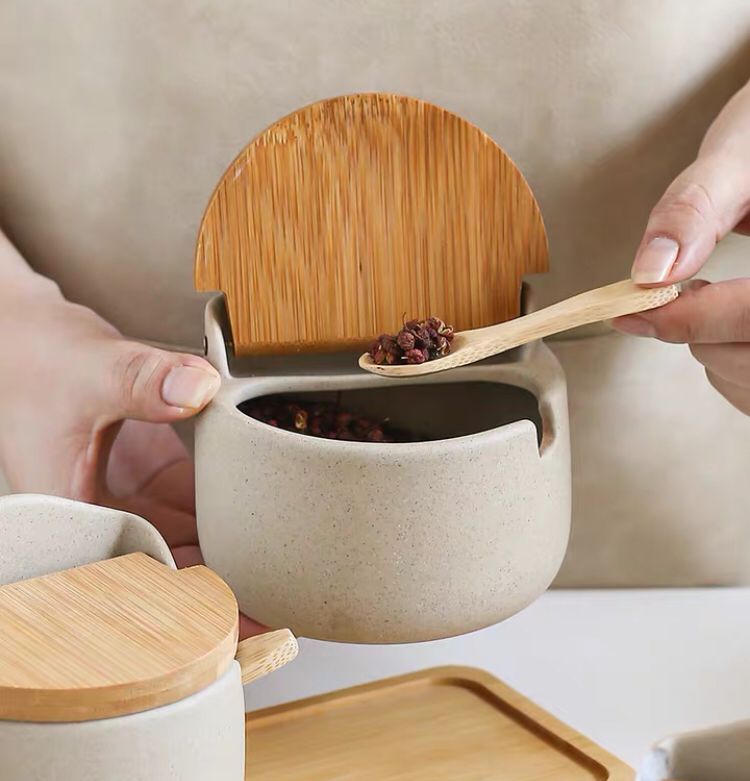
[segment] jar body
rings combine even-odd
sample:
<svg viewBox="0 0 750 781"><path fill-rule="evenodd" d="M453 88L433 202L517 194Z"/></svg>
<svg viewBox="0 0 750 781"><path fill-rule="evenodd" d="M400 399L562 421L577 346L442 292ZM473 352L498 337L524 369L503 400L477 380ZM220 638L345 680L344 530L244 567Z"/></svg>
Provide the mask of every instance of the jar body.
<svg viewBox="0 0 750 781"><path fill-rule="evenodd" d="M225 673L210 686L180 701L150 710L114 718L80 722L58 723L40 723L0 721L0 777L5 781L59 781L63 779L95 779L105 781L202 781L215 778L224 781L243 781L245 744L244 725L244 702L239 665L234 661Z"/></svg>
<svg viewBox="0 0 750 781"><path fill-rule="evenodd" d="M461 382L495 383L526 388L536 396L543 429L540 446L535 425L524 418L481 433L434 441L400 444L329 441L283 431L245 416L236 405L251 397L277 393L383 387L388 381L359 372L278 376L225 377L221 391L196 422L196 494L199 537L206 563L231 586L244 612L270 627L288 626L298 635L327 640L370 643L415 642L466 633L500 621L526 606L550 585L564 557L570 529L570 467L565 384L561 369L547 347L540 343L530 346L510 362L478 365L420 379L417 384L454 383L459 401Z"/></svg>

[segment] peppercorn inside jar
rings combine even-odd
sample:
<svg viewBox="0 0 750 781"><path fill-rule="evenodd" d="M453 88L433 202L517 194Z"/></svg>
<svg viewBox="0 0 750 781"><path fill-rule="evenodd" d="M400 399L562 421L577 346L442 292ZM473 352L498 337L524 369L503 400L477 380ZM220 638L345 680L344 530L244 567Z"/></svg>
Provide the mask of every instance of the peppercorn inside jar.
<svg viewBox="0 0 750 781"><path fill-rule="evenodd" d="M531 392L519 387L493 382L435 382L366 387L321 391L301 391L297 393L280 393L250 398L238 404L239 411L259 422L281 430L307 436L342 442L388 443L423 443L477 434L523 419L532 420L537 430L538 440L541 441L542 424L537 400Z"/></svg>
<svg viewBox="0 0 750 781"><path fill-rule="evenodd" d="M305 435L333 440L386 443L423 441L425 439L413 432L390 425L390 420L370 417L344 409L339 401L313 401L291 398L281 395L274 395L246 401L239 405L239 409L250 417L272 426L288 431Z"/></svg>

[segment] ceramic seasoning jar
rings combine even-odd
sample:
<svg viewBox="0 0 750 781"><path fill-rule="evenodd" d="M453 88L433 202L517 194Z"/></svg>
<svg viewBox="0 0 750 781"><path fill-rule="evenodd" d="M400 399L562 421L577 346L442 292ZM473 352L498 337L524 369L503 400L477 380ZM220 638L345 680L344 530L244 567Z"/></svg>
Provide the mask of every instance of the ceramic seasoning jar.
<svg viewBox="0 0 750 781"><path fill-rule="evenodd" d="M0 695L0 777L5 781L56 781L60 779L100 779L104 781L203 781L210 778L243 781L245 748L243 682L281 665L297 652L292 635L266 635L237 644L237 605L227 585L203 566L176 571L168 547L147 521L128 514L51 497L18 496L0 498Z"/></svg>
<svg viewBox="0 0 750 781"><path fill-rule="evenodd" d="M494 360L417 380L387 380L360 372L356 358L377 333L397 331L404 318L438 317L460 331L506 321L520 315L522 278L548 270L547 238L539 208L525 179L504 151L476 126L442 108L417 99L391 94L360 94L333 98L299 109L258 134L230 164L209 200L196 245L195 288L224 294L210 302L206 314L207 356L222 376L222 389L196 422L196 484L198 531L206 563L231 585L244 612L269 626L288 626L304 636L350 642L403 642L427 640L471 631L509 617L542 593L554 577L565 554L570 522L570 472L565 380L558 362L539 341ZM384 419L417 435L414 442L343 441L299 434L245 414L246 402L279 394L334 403L358 415Z"/></svg>
<svg viewBox="0 0 750 781"><path fill-rule="evenodd" d="M564 559L570 528L570 463L566 389L562 368L544 343L533 343L498 360L420 379L390 381L357 371L352 355L254 360L231 372L224 342L229 339L220 297L207 307L206 330L209 359L222 375L222 389L196 422L196 489L199 538L206 562L230 584L244 613L269 626L289 626L298 635L329 640L375 643L424 641L468 632L498 622L525 607L548 587ZM245 400L274 394L318 398L339 398L342 405L414 428L429 441L401 443L331 441L281 430L245 415L238 407Z"/></svg>

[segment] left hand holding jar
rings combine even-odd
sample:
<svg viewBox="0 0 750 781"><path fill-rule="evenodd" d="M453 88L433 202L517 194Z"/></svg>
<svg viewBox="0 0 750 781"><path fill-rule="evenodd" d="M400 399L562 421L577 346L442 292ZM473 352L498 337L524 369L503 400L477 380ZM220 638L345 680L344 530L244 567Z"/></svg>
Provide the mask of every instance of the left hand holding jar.
<svg viewBox="0 0 750 781"><path fill-rule="evenodd" d="M170 352L128 339L93 311L66 300L55 283L33 272L11 242L0 231L0 466L13 492L45 493L126 510L146 518L158 529L170 547L178 567L201 563L196 526L193 463L171 424L192 417L205 407L219 389L220 377L211 365L199 356ZM243 636L263 630L258 624L241 616L240 630Z"/></svg>

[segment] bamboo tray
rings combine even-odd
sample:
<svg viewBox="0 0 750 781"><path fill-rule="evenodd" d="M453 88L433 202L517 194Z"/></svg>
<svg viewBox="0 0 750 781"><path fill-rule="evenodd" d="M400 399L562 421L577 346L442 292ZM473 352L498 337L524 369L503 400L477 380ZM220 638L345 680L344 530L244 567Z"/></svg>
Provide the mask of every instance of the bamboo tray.
<svg viewBox="0 0 750 781"><path fill-rule="evenodd" d="M635 775L629 767L485 672L463 667L444 667L386 680L248 714L246 718L247 759L245 781L588 781L631 781Z"/></svg>

